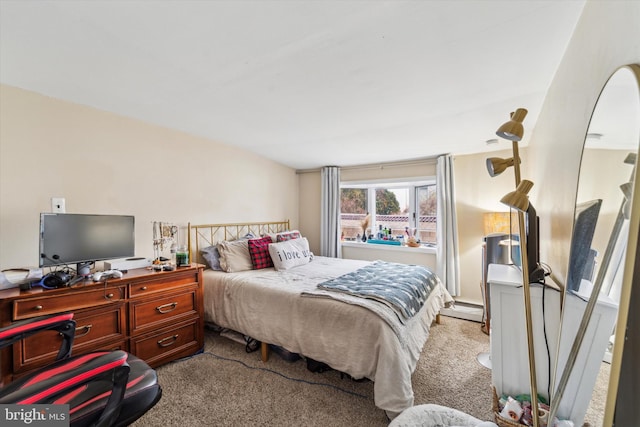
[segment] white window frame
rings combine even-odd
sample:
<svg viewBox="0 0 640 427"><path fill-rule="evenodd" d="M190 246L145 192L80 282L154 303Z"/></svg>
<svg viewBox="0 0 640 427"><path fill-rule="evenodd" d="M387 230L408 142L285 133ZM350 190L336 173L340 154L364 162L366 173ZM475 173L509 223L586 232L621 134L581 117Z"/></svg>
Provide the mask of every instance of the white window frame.
<svg viewBox="0 0 640 427"><path fill-rule="evenodd" d="M409 222L412 228L417 228L419 214L417 211L417 192L420 187L436 185L436 176L431 177L423 177L411 178L367 180L357 181L344 181L340 183L340 189L347 188L352 188L367 189L367 211L375 213L376 209L376 197L375 192L376 188L384 188L388 189L401 188L408 188L409 204ZM376 216L374 213L371 217L370 227L372 231L378 229L376 221ZM423 247L432 248L437 247L432 244L427 244ZM398 246L388 246L389 249L398 249ZM357 242L343 242L343 244L351 244Z"/></svg>

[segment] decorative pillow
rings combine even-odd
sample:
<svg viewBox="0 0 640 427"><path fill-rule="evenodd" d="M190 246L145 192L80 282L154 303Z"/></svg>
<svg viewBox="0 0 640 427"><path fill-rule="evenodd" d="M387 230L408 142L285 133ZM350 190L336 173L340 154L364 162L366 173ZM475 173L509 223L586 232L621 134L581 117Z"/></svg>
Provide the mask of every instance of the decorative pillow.
<svg viewBox="0 0 640 427"><path fill-rule="evenodd" d="M268 249L275 268L277 270L286 270L301 265L309 263L313 258L313 254L309 249L308 240L303 237L292 240L269 244Z"/></svg>
<svg viewBox="0 0 640 427"><path fill-rule="evenodd" d="M283 232L276 234L276 242L280 242L287 241L300 238L301 236L300 232L298 230L295 230L291 231Z"/></svg>
<svg viewBox="0 0 640 427"><path fill-rule="evenodd" d="M222 270L226 272L233 272L244 271L253 269L253 265L251 259L248 248L248 239L240 239L233 241L223 241L218 244L218 249L220 256L220 265Z"/></svg>
<svg viewBox="0 0 640 427"><path fill-rule="evenodd" d="M222 270L220 263L220 255L217 246L210 246L201 250L201 255L205 260L211 269L219 271Z"/></svg>
<svg viewBox="0 0 640 427"><path fill-rule="evenodd" d="M250 255L252 263L254 269L261 269L266 268L273 267L273 263L269 253L269 244L273 242L270 236L267 236L262 238L248 240L248 248Z"/></svg>

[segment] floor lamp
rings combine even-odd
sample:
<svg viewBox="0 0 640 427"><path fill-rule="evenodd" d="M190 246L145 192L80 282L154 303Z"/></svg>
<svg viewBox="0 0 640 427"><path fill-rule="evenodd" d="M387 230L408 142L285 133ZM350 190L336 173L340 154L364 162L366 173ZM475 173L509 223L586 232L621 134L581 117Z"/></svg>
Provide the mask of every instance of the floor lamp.
<svg viewBox="0 0 640 427"><path fill-rule="evenodd" d="M525 219L524 215L529 206L528 193L534 184L530 181L520 179L520 161L518 143L522 138L524 133L522 122L526 116L528 110L520 108L511 113L511 119L500 127L495 134L512 142L513 157L509 159L491 158L487 159L486 163L489 174L493 177L500 174L509 167L513 166L514 170L516 190L505 195L501 200L502 203L517 210L518 219L523 286L528 352L533 427L539 427L539 420L537 390L537 382L534 347L528 260L525 225Z"/></svg>

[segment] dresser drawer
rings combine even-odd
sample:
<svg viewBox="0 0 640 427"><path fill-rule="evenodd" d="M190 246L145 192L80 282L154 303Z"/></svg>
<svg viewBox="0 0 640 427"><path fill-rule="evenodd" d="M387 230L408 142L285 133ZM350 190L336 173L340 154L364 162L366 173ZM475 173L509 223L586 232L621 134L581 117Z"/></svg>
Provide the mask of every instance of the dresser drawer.
<svg viewBox="0 0 640 427"><path fill-rule="evenodd" d="M197 285L194 285L185 291L180 293L165 294L151 298L133 300L129 302L130 332L132 336L150 329L155 329L165 326L169 323L174 323L188 317L198 316Z"/></svg>
<svg viewBox="0 0 640 427"><path fill-rule="evenodd" d="M123 301L126 296L126 290L124 286L107 288L99 287L95 289L56 295L38 296L40 297L17 300L13 302L13 321L63 312L73 312L82 309L104 305L111 304L117 301Z"/></svg>
<svg viewBox="0 0 640 427"><path fill-rule="evenodd" d="M126 305L123 301L97 309L86 310L74 313L74 319L76 323L75 337L72 349L72 355L81 354L90 350L119 348L126 340ZM54 361L62 342L62 338L57 331L43 331L14 345L14 372L31 369L48 364Z"/></svg>
<svg viewBox="0 0 640 427"><path fill-rule="evenodd" d="M173 328L166 328L159 332L147 334L140 337L131 339L130 347L130 351L153 367L169 360L190 355L199 350L199 339L198 341L199 319L194 319L180 324Z"/></svg>
<svg viewBox="0 0 640 427"><path fill-rule="evenodd" d="M189 271L173 273L170 274L161 272L156 273L157 275L151 280L143 280L132 283L129 284L129 296L132 298L143 296L162 291L164 292L179 289L197 284L198 280L198 270L194 271Z"/></svg>

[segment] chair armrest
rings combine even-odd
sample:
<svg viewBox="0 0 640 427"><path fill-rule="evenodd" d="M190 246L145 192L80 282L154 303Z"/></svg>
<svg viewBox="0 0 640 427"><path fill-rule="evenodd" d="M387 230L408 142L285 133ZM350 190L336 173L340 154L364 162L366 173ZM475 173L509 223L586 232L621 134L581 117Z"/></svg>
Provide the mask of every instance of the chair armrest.
<svg viewBox="0 0 640 427"><path fill-rule="evenodd" d="M73 313L60 314L40 317L16 322L6 327L0 328L0 349L45 330L53 330L59 332L63 338L63 342L56 358L56 361L70 356L74 339L76 323L73 319Z"/></svg>

